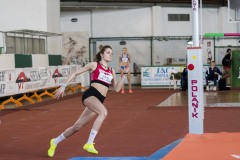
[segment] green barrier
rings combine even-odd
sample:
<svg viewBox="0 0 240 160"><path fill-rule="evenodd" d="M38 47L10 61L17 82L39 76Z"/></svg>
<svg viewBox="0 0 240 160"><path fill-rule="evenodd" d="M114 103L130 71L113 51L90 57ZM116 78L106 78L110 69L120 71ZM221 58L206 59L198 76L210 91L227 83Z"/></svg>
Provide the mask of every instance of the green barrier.
<svg viewBox="0 0 240 160"><path fill-rule="evenodd" d="M49 66L55 66L62 65L62 60L61 55L48 55L49 57Z"/></svg>
<svg viewBox="0 0 240 160"><path fill-rule="evenodd" d="M15 68L19 68L32 67L32 55L15 54L14 57L15 55Z"/></svg>
<svg viewBox="0 0 240 160"><path fill-rule="evenodd" d="M208 37L224 37L224 33L205 33L205 35L203 36Z"/></svg>
<svg viewBox="0 0 240 160"><path fill-rule="evenodd" d="M240 88L240 51L236 50L234 51L232 51L232 62L231 77L231 88Z"/></svg>
<svg viewBox="0 0 240 160"><path fill-rule="evenodd" d="M3 52L3 47L0 47L0 54L4 53Z"/></svg>

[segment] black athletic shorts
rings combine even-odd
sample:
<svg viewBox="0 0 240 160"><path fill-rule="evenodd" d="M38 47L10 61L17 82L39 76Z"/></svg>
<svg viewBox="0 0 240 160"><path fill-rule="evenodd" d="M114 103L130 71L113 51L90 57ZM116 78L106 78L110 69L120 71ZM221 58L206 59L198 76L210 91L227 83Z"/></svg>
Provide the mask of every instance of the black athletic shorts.
<svg viewBox="0 0 240 160"><path fill-rule="evenodd" d="M105 98L97 89L91 86L89 87L91 88L89 88L83 93L82 100L83 105L85 105L84 102L84 100L91 96L92 96L96 97L102 104L104 102Z"/></svg>

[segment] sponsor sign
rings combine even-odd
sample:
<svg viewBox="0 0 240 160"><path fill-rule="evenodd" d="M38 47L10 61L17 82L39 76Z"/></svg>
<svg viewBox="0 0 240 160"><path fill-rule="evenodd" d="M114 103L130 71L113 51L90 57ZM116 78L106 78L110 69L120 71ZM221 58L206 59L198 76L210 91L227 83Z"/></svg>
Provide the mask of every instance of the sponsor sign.
<svg viewBox="0 0 240 160"><path fill-rule="evenodd" d="M173 66L171 67L142 67L141 70L141 85L144 86L165 86L170 85L171 81L171 74L173 73L182 72L184 68L185 67ZM179 79L178 81L180 81Z"/></svg>
<svg viewBox="0 0 240 160"><path fill-rule="evenodd" d="M61 85L65 83L66 82L69 75L74 72L81 68L81 66L77 65L71 65L69 66L51 66L47 67L31 68L20 68L5 70L0 70L0 97L17 94L29 92L39 90L46 88L56 87ZM72 80L70 84L79 83L83 83L84 79L84 75L82 74L77 76Z"/></svg>

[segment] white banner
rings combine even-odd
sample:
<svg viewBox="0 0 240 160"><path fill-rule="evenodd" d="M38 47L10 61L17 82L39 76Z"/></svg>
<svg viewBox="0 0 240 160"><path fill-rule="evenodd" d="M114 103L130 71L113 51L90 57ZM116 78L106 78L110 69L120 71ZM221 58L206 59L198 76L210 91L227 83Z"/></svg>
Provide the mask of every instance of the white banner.
<svg viewBox="0 0 240 160"><path fill-rule="evenodd" d="M142 67L141 70L141 85L144 86L164 86L169 85L171 81L170 77L172 73L182 72L184 68L185 67L176 66L173 66L169 67Z"/></svg>
<svg viewBox="0 0 240 160"><path fill-rule="evenodd" d="M43 86L45 85L41 83L44 82L41 80L38 68L19 68L21 69L16 69L16 73L17 79L16 77L17 89L17 93L21 93L33 91L47 87L48 86Z"/></svg>
<svg viewBox="0 0 240 160"><path fill-rule="evenodd" d="M77 83L82 83L83 84L84 83L84 79L85 73L78 75L70 82L70 84ZM71 73L72 73L80 69L82 67L80 66L71 66Z"/></svg>
<svg viewBox="0 0 240 160"><path fill-rule="evenodd" d="M15 69L10 69L6 70L0 70L0 97L8 95L15 94L16 92L15 83L16 85L15 80Z"/></svg>
<svg viewBox="0 0 240 160"><path fill-rule="evenodd" d="M46 80L51 77L51 75L48 69L49 68L43 67L39 68L38 67L39 73L41 80Z"/></svg>
<svg viewBox="0 0 240 160"><path fill-rule="evenodd" d="M36 91L42 89L60 86L61 85L65 83L69 75L75 71L81 68L81 66L79 65L70 65L66 66L54 66L35 68L20 68L5 70L0 70L0 97L11 95L19 94L29 92ZM84 80L84 74L83 74L76 76L70 83L70 84L79 83L83 84Z"/></svg>
<svg viewBox="0 0 240 160"><path fill-rule="evenodd" d="M142 67L141 70L141 85L144 86L159 86L161 87L169 85L171 81L170 79L170 75L171 73L182 72L184 68L179 66L177 67ZM203 85L206 85L206 72L210 66L208 65L204 65L202 71L203 69ZM220 66L217 67L222 71L222 67ZM180 84L179 82L178 84Z"/></svg>

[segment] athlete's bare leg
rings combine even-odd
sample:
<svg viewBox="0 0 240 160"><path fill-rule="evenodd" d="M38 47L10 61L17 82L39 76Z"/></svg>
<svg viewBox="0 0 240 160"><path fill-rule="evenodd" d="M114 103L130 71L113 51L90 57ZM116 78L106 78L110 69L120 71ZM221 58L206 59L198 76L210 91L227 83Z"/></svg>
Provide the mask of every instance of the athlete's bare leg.
<svg viewBox="0 0 240 160"><path fill-rule="evenodd" d="M129 92L130 93L132 93L131 86L131 75L130 70L127 75L128 84Z"/></svg>
<svg viewBox="0 0 240 160"><path fill-rule="evenodd" d="M67 138L72 135L78 131L92 119L96 116L96 113L88 108L89 107L86 107L78 119L73 126L70 127L63 132L64 137Z"/></svg>
<svg viewBox="0 0 240 160"><path fill-rule="evenodd" d="M92 96L88 98L84 101L84 103L89 109L98 114L98 116L95 121L92 128L93 129L96 131L98 131L100 128L107 115L107 111L105 107L96 97Z"/></svg>
<svg viewBox="0 0 240 160"><path fill-rule="evenodd" d="M121 77L121 79L123 75L124 77L124 70L120 69ZM122 89L121 93L124 94L124 84L122 85Z"/></svg>

